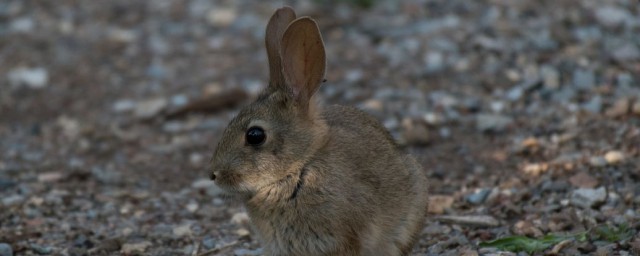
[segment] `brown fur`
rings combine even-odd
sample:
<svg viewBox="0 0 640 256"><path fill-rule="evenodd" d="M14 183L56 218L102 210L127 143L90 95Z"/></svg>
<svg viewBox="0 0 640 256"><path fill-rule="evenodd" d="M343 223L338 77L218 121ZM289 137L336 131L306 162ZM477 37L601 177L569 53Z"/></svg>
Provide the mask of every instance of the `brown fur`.
<svg viewBox="0 0 640 256"><path fill-rule="evenodd" d="M312 98L324 74L324 48L316 23L308 18L299 18L291 23L284 33L281 47L291 49L282 51L282 57L269 55L271 70L282 62L285 85L281 84L282 77L271 75L270 84L257 100L242 110L226 129L213 157L212 166L218 186L242 198L267 255L408 255L422 229L427 205L427 181L422 169L413 158L400 151L389 134L377 120L356 108L341 106L319 107ZM245 132L252 126L262 127L267 135L266 140L261 146L252 146L245 143ZM290 10L279 9L273 16L266 31L282 31L272 27L283 22L277 17L291 17ZM267 49L273 39L267 39Z"/></svg>

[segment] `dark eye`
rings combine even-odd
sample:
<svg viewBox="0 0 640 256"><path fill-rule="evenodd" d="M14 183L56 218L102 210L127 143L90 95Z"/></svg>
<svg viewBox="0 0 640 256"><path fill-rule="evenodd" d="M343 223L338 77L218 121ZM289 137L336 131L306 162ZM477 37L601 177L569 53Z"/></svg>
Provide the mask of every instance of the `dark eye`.
<svg viewBox="0 0 640 256"><path fill-rule="evenodd" d="M264 131L261 127L254 126L254 127L249 128L246 133L246 141L249 145L256 146L263 144L266 139L266 135Z"/></svg>

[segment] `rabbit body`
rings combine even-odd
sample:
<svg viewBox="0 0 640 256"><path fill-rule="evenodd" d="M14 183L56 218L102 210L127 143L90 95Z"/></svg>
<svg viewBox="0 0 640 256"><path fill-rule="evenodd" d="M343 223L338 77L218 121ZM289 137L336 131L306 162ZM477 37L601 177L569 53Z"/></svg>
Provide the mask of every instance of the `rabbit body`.
<svg viewBox="0 0 640 256"><path fill-rule="evenodd" d="M316 23L308 18L293 19L293 11L283 7L275 13L271 21L277 29L267 29L267 46L271 70L270 84L257 100L245 108L230 122L214 154L212 164L216 183L222 188L236 195L243 201L255 230L260 236L266 255L408 255L422 229L427 207L427 179L422 169L414 159L400 150L384 127L371 116L355 108L344 106L330 106L322 109L313 97L324 75L324 49Z"/></svg>

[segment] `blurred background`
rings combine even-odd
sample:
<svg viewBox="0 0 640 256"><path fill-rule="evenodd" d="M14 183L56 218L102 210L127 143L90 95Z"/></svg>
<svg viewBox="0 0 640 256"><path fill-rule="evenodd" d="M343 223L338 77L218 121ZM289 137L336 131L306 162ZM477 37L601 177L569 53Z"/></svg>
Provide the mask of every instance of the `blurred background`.
<svg viewBox="0 0 640 256"><path fill-rule="evenodd" d="M590 235L588 240L563 245L560 252L568 255L640 251L639 229L640 204L640 5L636 0L532 1L404 0L261 1L165 0L60 1L4 0L0 5L0 255L52 254L57 255L260 255L260 248L241 206L223 200L218 189L208 179L208 162L214 147L228 121L267 84L268 72L264 40L265 25L275 9L287 4L295 8L298 15L316 18L326 45L328 63L326 80L319 93L326 104L349 104L363 109L379 119L404 149L420 160L432 182L431 214L414 255L472 255L495 253L495 249L478 249L478 243L507 235L538 237L553 233L579 232L602 226L626 227L619 241Z"/></svg>

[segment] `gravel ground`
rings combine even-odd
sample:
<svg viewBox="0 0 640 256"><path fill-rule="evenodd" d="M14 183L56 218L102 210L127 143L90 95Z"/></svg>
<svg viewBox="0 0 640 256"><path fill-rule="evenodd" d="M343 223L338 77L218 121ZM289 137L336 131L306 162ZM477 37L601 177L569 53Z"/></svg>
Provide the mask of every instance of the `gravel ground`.
<svg viewBox="0 0 640 256"><path fill-rule="evenodd" d="M414 255L524 255L528 253L480 247L479 243L516 234L536 238L549 234L590 234L584 239L569 239L536 255L640 255L640 4L635 0L484 1L380 0L367 10L336 0L322 6L322 1L285 1L301 14L316 18L320 26L328 52L327 82L319 92L326 103L353 104L378 117L405 148L419 159L431 180L431 212ZM258 255L262 253L241 206L223 199L219 190L208 180L207 162L223 128L240 106L262 89L267 79L266 53L263 47L264 28L270 15L283 2L179 0L147 1L70 1L4 0L0 6L0 255ZM615 240L591 232L604 227L626 226L625 235Z"/></svg>

